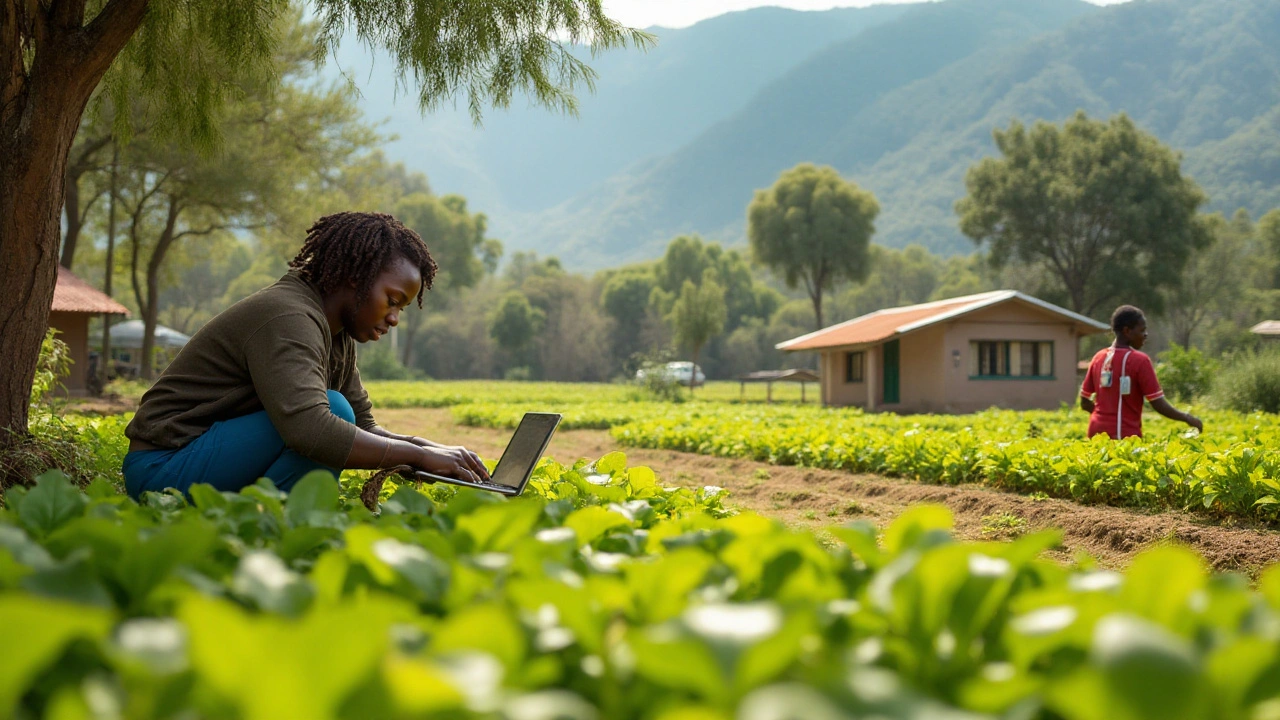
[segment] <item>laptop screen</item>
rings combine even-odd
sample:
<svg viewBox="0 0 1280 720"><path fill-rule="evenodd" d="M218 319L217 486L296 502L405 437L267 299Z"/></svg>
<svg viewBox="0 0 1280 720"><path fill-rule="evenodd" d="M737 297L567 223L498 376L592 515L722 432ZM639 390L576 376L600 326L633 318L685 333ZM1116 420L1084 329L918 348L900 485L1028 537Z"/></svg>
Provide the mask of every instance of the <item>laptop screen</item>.
<svg viewBox="0 0 1280 720"><path fill-rule="evenodd" d="M519 488L538 462L550 436L558 424L560 416L555 414L527 413L523 418L491 476L494 483L514 488Z"/></svg>

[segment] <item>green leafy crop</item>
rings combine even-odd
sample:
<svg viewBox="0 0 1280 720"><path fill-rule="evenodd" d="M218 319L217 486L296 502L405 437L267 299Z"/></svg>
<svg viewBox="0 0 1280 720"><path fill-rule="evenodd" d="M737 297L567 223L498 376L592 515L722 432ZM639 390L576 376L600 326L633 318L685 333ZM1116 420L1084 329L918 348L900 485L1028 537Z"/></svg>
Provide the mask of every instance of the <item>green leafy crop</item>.
<svg viewBox="0 0 1280 720"><path fill-rule="evenodd" d="M524 497L513 499L447 487L384 486L377 515L363 508L357 484L338 486L320 474L303 479L288 498L265 483L233 495L197 485L190 497L149 494L140 506L99 482L80 492L58 473L45 474L31 490L11 490L0 516L0 718L440 718L705 720L813 718L1176 718L1253 719L1273 716L1280 698L1280 570L1265 572L1256 590L1238 576L1210 576L1193 553L1168 546L1140 556L1126 574L1072 570L1037 558L1058 537L1035 532L1006 543L956 543L947 509L922 505L902 515L881 536L866 522L831 528L837 546L758 515L728 511L719 488L665 488L652 471L615 454L566 467L544 460Z"/></svg>

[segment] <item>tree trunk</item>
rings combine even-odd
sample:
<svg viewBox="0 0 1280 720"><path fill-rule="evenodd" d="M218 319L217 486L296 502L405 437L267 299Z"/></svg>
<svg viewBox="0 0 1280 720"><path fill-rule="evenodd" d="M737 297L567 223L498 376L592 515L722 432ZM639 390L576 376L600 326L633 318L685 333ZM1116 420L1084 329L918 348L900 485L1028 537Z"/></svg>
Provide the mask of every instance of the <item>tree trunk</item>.
<svg viewBox="0 0 1280 720"><path fill-rule="evenodd" d="M52 4L0 2L0 264L0 366L6 369L0 376L0 448L8 445L27 432L29 398L41 344L46 329L56 282L65 179L69 155L86 103L110 64L140 24L147 0L110 0L88 28L83 27L84 3L64 2ZM33 41L35 53L28 63L28 41Z"/></svg>
<svg viewBox="0 0 1280 720"><path fill-rule="evenodd" d="M820 289L810 295L815 314L816 324L816 329L821 330L824 326L823 320L822 299L822 292Z"/></svg>
<svg viewBox="0 0 1280 720"><path fill-rule="evenodd" d="M59 216L62 206L65 166L76 125L57 121L56 115L41 113L29 118L11 133L7 126L0 135L0 217L0 318L0 361L6 370L0 373L0 448L9 443L11 434L27 432L28 404L42 340L46 332L57 275L60 229Z"/></svg>
<svg viewBox="0 0 1280 720"><path fill-rule="evenodd" d="M112 142L112 160L109 189L108 227L105 269L104 274L104 292L108 297L112 297L113 289L114 262L118 169L118 146L113 137ZM101 359L102 384L103 388L110 380L111 359L110 328L111 315L104 314Z"/></svg>
<svg viewBox="0 0 1280 720"><path fill-rule="evenodd" d="M177 199L170 196L165 226L148 262L146 279L147 297L144 313L144 333L143 337L141 375L145 380L151 380L154 375L154 364L155 335L159 306L159 271L167 254L175 239L176 222L180 213L180 208Z"/></svg>
<svg viewBox="0 0 1280 720"><path fill-rule="evenodd" d="M62 245L60 265L70 271L78 241L84 222L84 215L81 211L80 204L81 200L78 183L79 178L68 171L65 182L65 197L64 206L67 226L65 238Z"/></svg>
<svg viewBox="0 0 1280 720"><path fill-rule="evenodd" d="M165 226L148 261L146 276L146 303L140 305L143 313L144 329L141 352L141 363L140 374L143 379L149 380L153 379L154 369L153 358L155 346L155 333L157 324L159 305L159 272L167 252L174 242L177 219L180 213L180 208L177 200L170 196Z"/></svg>

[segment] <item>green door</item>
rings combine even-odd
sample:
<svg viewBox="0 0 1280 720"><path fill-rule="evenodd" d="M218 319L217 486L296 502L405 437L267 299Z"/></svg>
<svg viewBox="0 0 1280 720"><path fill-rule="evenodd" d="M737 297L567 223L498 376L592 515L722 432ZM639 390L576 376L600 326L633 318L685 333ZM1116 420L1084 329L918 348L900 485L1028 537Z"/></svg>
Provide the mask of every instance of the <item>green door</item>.
<svg viewBox="0 0 1280 720"><path fill-rule="evenodd" d="M883 403L888 404L896 404L900 402L899 385L899 340L893 340L883 345L883 361L884 365L883 380Z"/></svg>

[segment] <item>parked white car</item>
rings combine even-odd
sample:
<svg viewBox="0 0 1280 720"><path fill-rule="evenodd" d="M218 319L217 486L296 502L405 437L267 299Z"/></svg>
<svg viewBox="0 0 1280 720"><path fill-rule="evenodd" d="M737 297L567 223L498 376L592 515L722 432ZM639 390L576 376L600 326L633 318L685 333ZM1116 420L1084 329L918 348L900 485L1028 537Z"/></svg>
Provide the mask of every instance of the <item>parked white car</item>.
<svg viewBox="0 0 1280 720"><path fill-rule="evenodd" d="M693 385L701 385L705 383L706 377L702 370L689 361L674 361L658 368L642 368L637 371L635 379L643 381L648 376L649 372L658 372L663 376L671 379L682 385L688 386Z"/></svg>

